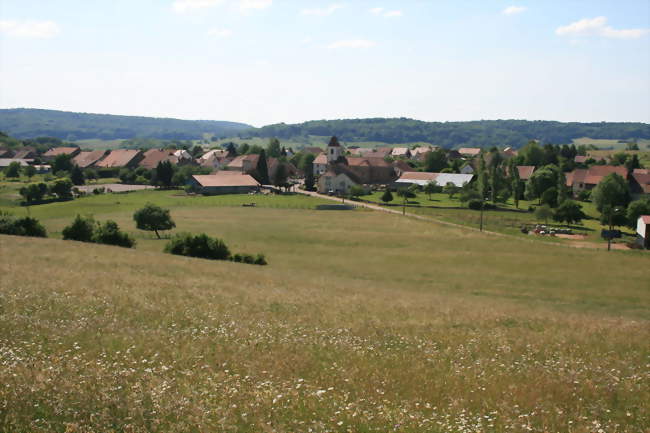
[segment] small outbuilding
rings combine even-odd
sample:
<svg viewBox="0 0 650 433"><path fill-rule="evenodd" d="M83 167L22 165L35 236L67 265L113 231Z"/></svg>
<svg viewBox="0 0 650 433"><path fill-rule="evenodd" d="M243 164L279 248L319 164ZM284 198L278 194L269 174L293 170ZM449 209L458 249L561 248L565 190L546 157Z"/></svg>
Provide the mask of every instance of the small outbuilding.
<svg viewBox="0 0 650 433"><path fill-rule="evenodd" d="M240 172L228 171L220 171L215 174L209 175L194 175L190 180L190 184L199 190L203 195L238 194L244 194L258 191L260 186L258 182L251 176Z"/></svg>
<svg viewBox="0 0 650 433"><path fill-rule="evenodd" d="M637 241L642 247L646 249L650 249L650 215L643 215L638 218L637 224Z"/></svg>

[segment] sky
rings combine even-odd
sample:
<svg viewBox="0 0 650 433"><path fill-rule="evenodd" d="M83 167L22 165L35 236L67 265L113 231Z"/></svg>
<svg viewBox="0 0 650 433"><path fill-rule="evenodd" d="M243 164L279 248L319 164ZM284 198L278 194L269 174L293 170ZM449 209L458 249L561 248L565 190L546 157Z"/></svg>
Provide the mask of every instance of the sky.
<svg viewBox="0 0 650 433"><path fill-rule="evenodd" d="M0 108L30 107L82 112L235 121L260 126L275 123L296 123L309 120L376 117L407 117L427 121L456 121L490 119L516 119L574 121L650 121L650 0L547 0L528 1L516 0L349 0L345 1L267 0L0 0Z"/></svg>

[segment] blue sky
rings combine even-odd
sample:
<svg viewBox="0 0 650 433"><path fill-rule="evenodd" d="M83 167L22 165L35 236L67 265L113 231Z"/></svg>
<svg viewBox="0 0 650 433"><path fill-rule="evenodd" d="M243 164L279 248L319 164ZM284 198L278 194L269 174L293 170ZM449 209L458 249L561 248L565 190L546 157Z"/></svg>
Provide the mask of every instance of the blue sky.
<svg viewBox="0 0 650 433"><path fill-rule="evenodd" d="M497 1L353 0L343 1L245 0L0 0L0 108L27 107L102 113L240 121L258 126L279 122L293 123L313 119L372 117L410 117L430 121L445 121L507 118L573 121L650 121L650 1Z"/></svg>

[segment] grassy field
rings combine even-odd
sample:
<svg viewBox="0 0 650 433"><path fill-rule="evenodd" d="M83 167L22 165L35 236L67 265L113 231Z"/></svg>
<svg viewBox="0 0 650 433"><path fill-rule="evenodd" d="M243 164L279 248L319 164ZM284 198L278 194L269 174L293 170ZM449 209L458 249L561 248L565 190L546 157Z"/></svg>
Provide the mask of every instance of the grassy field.
<svg viewBox="0 0 650 433"><path fill-rule="evenodd" d="M524 235L520 230L523 225L530 227L536 224L544 224L545 221L537 219L533 212L527 212L528 208L537 206L537 200L533 201L521 200L517 209L511 198L507 203L499 204L498 209L484 211L483 219L484 229L492 231L528 238L548 241L570 242L565 240L539 236ZM476 228L480 223L480 212L471 210L461 203L456 196L452 199L446 194L440 193L432 195L430 200L428 194L418 193L416 198L409 199L408 212L418 215L427 216L444 221ZM586 236L585 241L606 243L600 236L601 229L607 228L599 223L599 213L592 202L580 202L588 219L583 220L581 224L570 226L575 234L581 234ZM360 198L382 204L381 197L384 193L379 191ZM619 242L625 242L630 240L635 236L634 230L624 227L620 227L625 236ZM393 194L395 199L390 204L398 205L402 204L402 199ZM557 227L565 227L549 218L548 224ZM422 207L413 207L418 205Z"/></svg>
<svg viewBox="0 0 650 433"><path fill-rule="evenodd" d="M237 432L517 432L522 431L637 432L650 429L650 378L647 367L650 352L650 294L647 256L639 253L580 250L487 235L372 211L315 211L317 200L305 197L254 197L258 208L240 207L250 196L188 198L171 191L119 194L30 207L55 238L76 213L92 213L99 221L111 217L139 241L135 250L50 239L34 239L0 236L0 355L0 432L197 432L214 431ZM270 266L263 267L162 255L164 241L134 228L132 210L148 200L170 208L180 231L204 232L223 238L234 251L266 253Z"/></svg>
<svg viewBox="0 0 650 433"><path fill-rule="evenodd" d="M123 147L123 142L127 139L102 140L104 139L87 139L83 140L78 140L73 143L83 149L94 150L98 149L102 150L107 149L117 149Z"/></svg>

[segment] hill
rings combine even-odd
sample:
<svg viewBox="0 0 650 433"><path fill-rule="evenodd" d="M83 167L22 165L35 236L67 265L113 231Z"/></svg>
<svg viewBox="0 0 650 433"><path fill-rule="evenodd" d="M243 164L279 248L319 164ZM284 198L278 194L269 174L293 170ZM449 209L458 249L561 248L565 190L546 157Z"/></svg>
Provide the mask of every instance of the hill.
<svg viewBox="0 0 650 433"><path fill-rule="evenodd" d="M123 195L107 195L30 207L31 215L40 219L54 238L79 213L114 219L139 241L135 250L50 239L34 239L0 236L0 350L0 401L6 409L0 420L0 431L143 431L321 432L350 431L411 433L453 431L558 431L591 432L595 424L604 431L644 432L650 424L647 366L650 311L647 259L643 254L576 249L493 236L372 211L315 211L306 197L260 197L256 209L228 203L252 197L184 197L171 190ZM135 228L131 212L147 200L169 207L180 231L204 232L224 239L235 251L265 252L270 262L266 267L200 260L161 254L165 242Z"/></svg>
<svg viewBox="0 0 650 433"><path fill-rule="evenodd" d="M231 136L243 130L251 129L250 125L240 123L223 121L191 120L98 114L79 113L51 110L20 108L16 109L0 109L0 130L17 138L52 137L70 141L89 139L109 140L135 138L153 138L175 140L187 140L203 138L203 134L208 134L220 137Z"/></svg>
<svg viewBox="0 0 650 433"><path fill-rule="evenodd" d="M345 142L381 142L391 144L425 142L448 148L505 146L520 147L532 139L537 139L544 143L569 144L575 139L586 137L597 139L631 140L650 139L650 125L643 123L615 123L611 122L591 123L514 120L487 120L463 122L427 122L403 118L374 118L372 119L351 119L311 121L299 124L276 124L243 132L240 136L263 137L274 137L299 141L307 141L310 136L337 136Z"/></svg>

